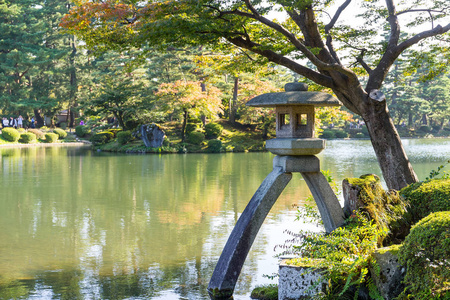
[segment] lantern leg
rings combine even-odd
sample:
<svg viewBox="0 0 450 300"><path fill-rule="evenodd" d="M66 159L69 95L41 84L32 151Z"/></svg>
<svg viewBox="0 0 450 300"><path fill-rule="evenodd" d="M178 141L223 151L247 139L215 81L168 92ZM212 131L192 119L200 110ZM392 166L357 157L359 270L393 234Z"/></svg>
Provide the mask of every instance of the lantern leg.
<svg viewBox="0 0 450 300"><path fill-rule="evenodd" d="M237 222L229 237L213 273L208 288L211 299L228 299L232 297L236 283L247 255L262 224L271 208L278 198L281 193L292 178L292 174L284 172L283 168L279 167L274 167L273 171L267 176L253 196Z"/></svg>
<svg viewBox="0 0 450 300"><path fill-rule="evenodd" d="M335 194L324 175L320 172L301 172L303 178L306 182L311 192L319 210L326 232L329 233L335 229L343 225L345 217L343 210Z"/></svg>

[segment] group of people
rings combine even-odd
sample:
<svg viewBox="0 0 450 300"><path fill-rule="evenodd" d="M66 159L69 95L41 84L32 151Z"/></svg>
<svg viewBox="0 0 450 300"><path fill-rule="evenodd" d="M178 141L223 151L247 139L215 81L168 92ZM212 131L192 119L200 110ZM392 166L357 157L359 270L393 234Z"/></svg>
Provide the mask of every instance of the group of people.
<svg viewBox="0 0 450 300"><path fill-rule="evenodd" d="M24 128L24 119L20 114L20 116L16 118L10 117L9 119L5 117L2 118L2 124L1 122L2 128L11 127L18 129L16 128ZM30 122L30 126L31 128L35 128L35 122L34 117L33 117Z"/></svg>

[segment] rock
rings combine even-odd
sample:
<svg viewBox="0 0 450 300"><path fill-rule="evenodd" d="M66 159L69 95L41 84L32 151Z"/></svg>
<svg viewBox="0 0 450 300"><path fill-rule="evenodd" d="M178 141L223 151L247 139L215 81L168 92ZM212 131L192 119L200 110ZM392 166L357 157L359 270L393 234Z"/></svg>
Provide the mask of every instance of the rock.
<svg viewBox="0 0 450 300"><path fill-rule="evenodd" d="M156 124L152 123L152 124L141 125L139 132L144 143L146 147L153 148L159 148L161 147L163 143L165 138L165 134L163 130Z"/></svg>
<svg viewBox="0 0 450 300"><path fill-rule="evenodd" d="M394 245L392 246L378 249L373 255L380 269L380 273L378 275L375 269L370 269L371 275L376 286L382 297L386 300L390 300L395 298L403 291L404 287L402 283L404 277L406 273L406 268L399 264L397 253L399 245Z"/></svg>
<svg viewBox="0 0 450 300"><path fill-rule="evenodd" d="M325 292L327 287L327 281L323 279L322 273L325 269L315 268L312 266L294 266L287 263L288 260L283 260L279 266L278 300L299 299L308 299L322 292Z"/></svg>
<svg viewBox="0 0 450 300"><path fill-rule="evenodd" d="M305 83L296 82L292 82L290 83L286 83L284 88L286 92L293 91L307 91L308 89L308 85Z"/></svg>

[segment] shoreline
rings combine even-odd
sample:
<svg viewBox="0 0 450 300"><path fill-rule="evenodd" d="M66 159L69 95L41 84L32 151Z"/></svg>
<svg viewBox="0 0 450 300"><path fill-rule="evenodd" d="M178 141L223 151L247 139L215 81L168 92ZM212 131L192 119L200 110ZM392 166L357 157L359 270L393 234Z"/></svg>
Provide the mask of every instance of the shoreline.
<svg viewBox="0 0 450 300"><path fill-rule="evenodd" d="M19 143L15 144L0 144L0 148L19 148L38 147L58 146L89 146L92 144L85 142L70 142L68 143L41 143L23 144Z"/></svg>

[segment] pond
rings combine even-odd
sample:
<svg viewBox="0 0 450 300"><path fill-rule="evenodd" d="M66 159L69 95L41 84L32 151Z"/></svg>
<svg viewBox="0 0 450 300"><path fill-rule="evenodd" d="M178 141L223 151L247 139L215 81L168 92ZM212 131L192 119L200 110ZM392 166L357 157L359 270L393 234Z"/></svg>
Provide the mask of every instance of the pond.
<svg viewBox="0 0 450 300"><path fill-rule="evenodd" d="M93 152L89 148L71 147L34 147L30 148L0 148L1 181L0 185L0 299L209 299L206 290L209 279L228 236L239 216L265 176L271 171L273 154L267 153L188 154L184 155L125 155ZM235 299L249 299L249 292L257 285L276 282L266 276L277 272L277 260L274 256L285 240L291 237L283 231L320 230L314 225L295 221L297 208L310 194L300 175L296 174L269 214L248 256L235 291ZM324 170L328 170L339 183L345 178L370 173L381 174L369 140L336 140L327 142L327 149L319 155ZM404 140L406 150L420 179L424 179L430 171L450 159L450 139L445 139Z"/></svg>

